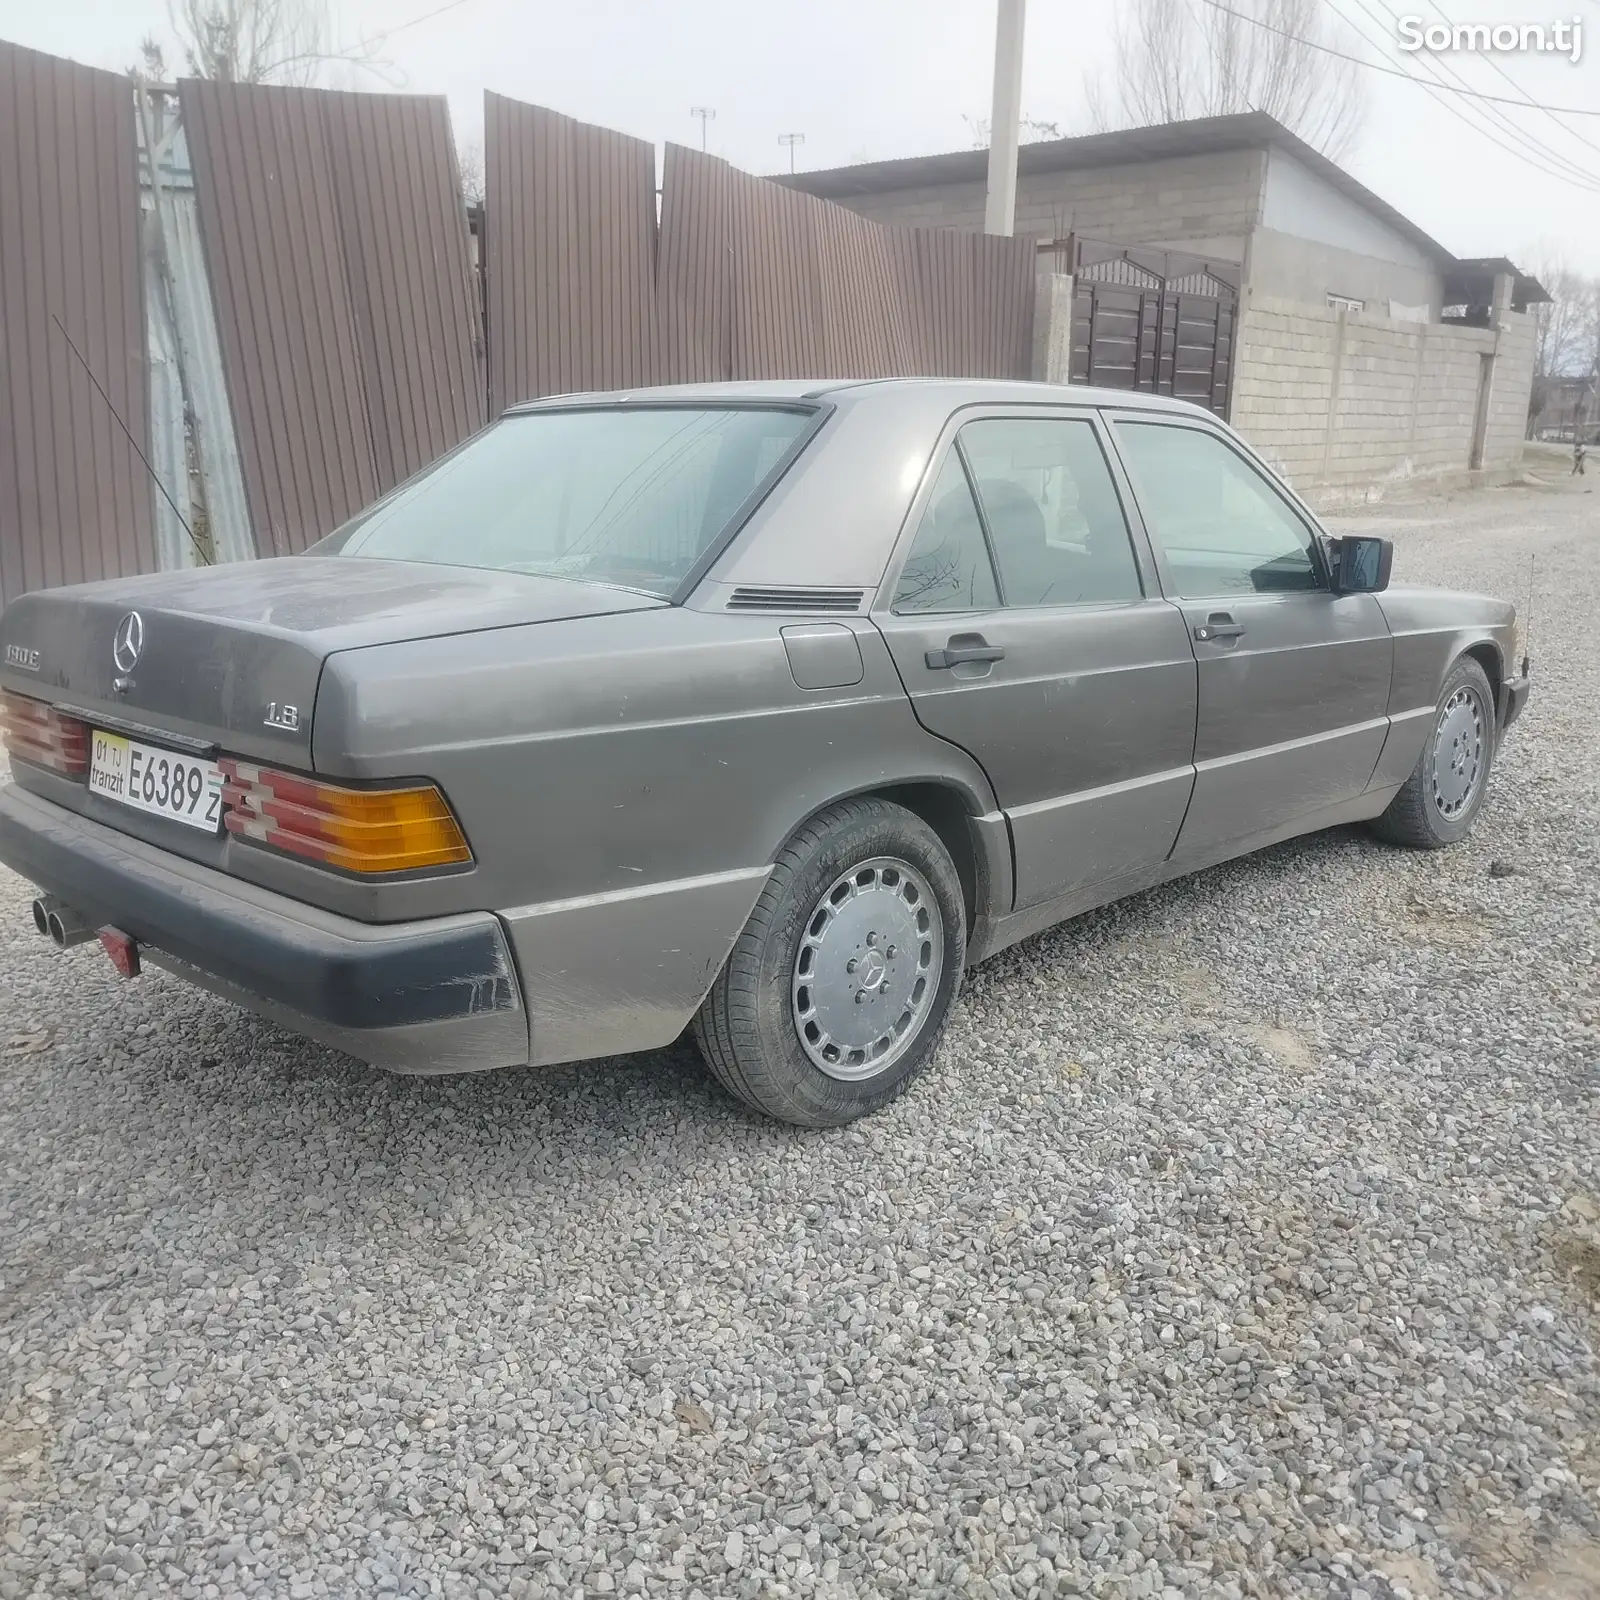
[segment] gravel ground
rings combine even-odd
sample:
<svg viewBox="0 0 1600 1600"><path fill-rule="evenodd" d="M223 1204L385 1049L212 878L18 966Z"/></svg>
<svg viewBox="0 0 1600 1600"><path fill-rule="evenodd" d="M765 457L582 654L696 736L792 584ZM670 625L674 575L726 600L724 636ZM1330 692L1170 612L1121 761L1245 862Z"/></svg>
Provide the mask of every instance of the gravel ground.
<svg viewBox="0 0 1600 1600"><path fill-rule="evenodd" d="M996 959L969 982L933 1076L890 1111L849 1131L804 1135L742 1115L683 1050L568 1069L425 1082L378 1075L156 975L125 986L95 950L59 955L31 933L22 883L0 878L0 1595L598 1594L1588 1596L1600 1595L1600 1118L1596 1118L1600 817L1600 499L1523 487L1427 502L1362 523L1395 532L1398 576L1524 595L1537 553L1536 690L1473 842L1438 856L1399 854L1350 829L1291 844L1082 919Z"/></svg>

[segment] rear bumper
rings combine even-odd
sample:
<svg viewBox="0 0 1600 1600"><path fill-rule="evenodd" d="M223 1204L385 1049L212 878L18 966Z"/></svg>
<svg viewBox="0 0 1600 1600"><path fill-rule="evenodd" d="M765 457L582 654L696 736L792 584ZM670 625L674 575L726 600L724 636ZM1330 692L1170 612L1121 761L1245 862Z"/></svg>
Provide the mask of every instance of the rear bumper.
<svg viewBox="0 0 1600 1600"><path fill-rule="evenodd" d="M10 785L0 788L0 860L101 925L112 925L137 938L152 960L300 1032L391 1070L418 1072L466 1071L523 1063L529 1059L528 1021L502 923L490 913L473 913L407 924L368 925L332 915L170 855Z"/></svg>
<svg viewBox="0 0 1600 1600"><path fill-rule="evenodd" d="M1503 682L1500 689L1499 720L1502 731L1509 729L1524 710L1531 688L1531 675L1525 665L1524 673L1519 677L1510 678Z"/></svg>

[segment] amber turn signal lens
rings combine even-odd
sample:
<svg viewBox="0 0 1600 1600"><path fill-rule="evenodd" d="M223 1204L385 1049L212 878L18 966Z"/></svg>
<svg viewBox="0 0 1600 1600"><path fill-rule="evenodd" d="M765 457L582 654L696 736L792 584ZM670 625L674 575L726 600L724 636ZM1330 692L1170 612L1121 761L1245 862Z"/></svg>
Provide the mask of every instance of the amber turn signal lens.
<svg viewBox="0 0 1600 1600"><path fill-rule="evenodd" d="M79 777L86 773L88 766L87 728L80 720L63 714L45 702L8 691L0 691L0 728L3 732L5 747L10 755L69 777Z"/></svg>
<svg viewBox="0 0 1600 1600"><path fill-rule="evenodd" d="M465 864L474 859L460 828L443 795L432 785L384 789L350 789L229 759L218 762L224 774L225 826L230 833L345 871L373 875Z"/></svg>

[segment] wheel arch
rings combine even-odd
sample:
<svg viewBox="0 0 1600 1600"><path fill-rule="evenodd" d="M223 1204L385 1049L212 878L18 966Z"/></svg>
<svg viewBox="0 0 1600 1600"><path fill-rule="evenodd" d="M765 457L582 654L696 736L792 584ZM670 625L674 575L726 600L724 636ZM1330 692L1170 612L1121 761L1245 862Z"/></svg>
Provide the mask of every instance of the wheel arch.
<svg viewBox="0 0 1600 1600"><path fill-rule="evenodd" d="M933 829L952 859L962 890L969 939L983 922L1010 909L1012 894L1012 865L1009 826L998 813L983 813L970 790L945 775L873 783L834 795L799 819L773 852L774 858L797 832L833 806L850 799L882 799L904 807Z"/></svg>
<svg viewBox="0 0 1600 1600"><path fill-rule="evenodd" d="M1504 672L1499 646L1491 639L1485 638L1468 645L1456 659L1471 658L1483 669L1489 681L1491 696L1490 713L1497 719Z"/></svg>

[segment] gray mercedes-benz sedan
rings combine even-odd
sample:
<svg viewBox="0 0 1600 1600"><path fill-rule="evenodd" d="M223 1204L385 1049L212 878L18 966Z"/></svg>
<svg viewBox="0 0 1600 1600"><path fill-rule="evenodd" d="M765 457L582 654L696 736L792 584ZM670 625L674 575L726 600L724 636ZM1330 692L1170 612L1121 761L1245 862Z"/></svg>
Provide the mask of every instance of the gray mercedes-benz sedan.
<svg viewBox="0 0 1600 1600"><path fill-rule="evenodd" d="M34 920L63 946L98 939L129 976L145 957L306 1034L398 1071L443 1072L561 1062L668 1045L690 1024L713 1073L742 1101L798 1125L837 1125L885 1104L928 1064L966 966L1080 911L1298 833L1361 820L1402 845L1435 848L1465 837L1483 805L1498 742L1529 692L1512 606L1475 595L1388 588L1391 549L1382 538L1334 538L1228 427L1195 406L1130 393L997 382L900 380L719 385L552 399L520 407L299 556L23 595L0 618L4 722L15 782L0 792L0 858L40 886Z"/></svg>

